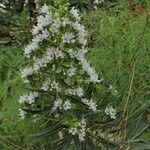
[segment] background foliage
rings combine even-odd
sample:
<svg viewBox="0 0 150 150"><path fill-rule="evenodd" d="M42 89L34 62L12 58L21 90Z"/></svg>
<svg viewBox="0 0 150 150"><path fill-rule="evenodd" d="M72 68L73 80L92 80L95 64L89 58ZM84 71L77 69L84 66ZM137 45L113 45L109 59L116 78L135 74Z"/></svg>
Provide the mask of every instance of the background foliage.
<svg viewBox="0 0 150 150"><path fill-rule="evenodd" d="M97 88L97 93L95 96L101 100L101 104L104 108L108 104L113 105L117 110L120 120L105 125L103 129L107 129L104 134L103 130L98 131L99 141L96 145L100 144L101 148L108 147L112 150L115 146L113 144L108 142L114 138L116 142L120 142L120 137L124 137L119 144L123 145L130 139L130 149L140 150L149 149L150 129L150 119L149 110L150 106L149 97L149 77L148 75L150 71L149 64L149 41L150 35L149 28L150 28L148 12L149 4L149 0L132 0L129 4L126 0L111 2L113 1L106 1L98 10L94 10L90 3L90 1L71 1L72 5L77 7L83 12L87 11L83 16L83 20L89 32L89 43L90 51L87 56L87 57L99 73L105 77L106 84L111 84L119 91L119 97L108 95L104 97L106 91L101 86ZM51 144L49 139L42 139L30 140L30 135L34 133L38 132L39 128L43 128L44 121L40 121L29 118L25 121L20 120L18 113L18 97L23 91L19 75L19 68L25 63L22 57L22 46L31 38L29 33L31 25L35 22L36 10L35 8L34 15L30 13L31 7L26 0L24 6L18 1L5 1L1 0L2 7L6 5L5 9L0 9L0 23L1 27L0 32L0 104L0 149L48 149ZM39 0L37 4L41 5L47 1ZM92 150L95 144L91 143L91 148ZM94 116L100 119L99 116ZM112 129L115 123L115 128Z"/></svg>

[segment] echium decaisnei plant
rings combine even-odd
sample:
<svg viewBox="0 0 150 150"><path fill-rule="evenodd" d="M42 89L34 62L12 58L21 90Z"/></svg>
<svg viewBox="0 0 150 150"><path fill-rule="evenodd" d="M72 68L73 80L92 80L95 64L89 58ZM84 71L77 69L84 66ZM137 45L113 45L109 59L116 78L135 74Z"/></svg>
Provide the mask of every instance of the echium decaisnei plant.
<svg viewBox="0 0 150 150"><path fill-rule="evenodd" d="M93 94L92 87L100 83L101 80L95 70L90 65L88 61L86 60L85 55L88 50L86 46L87 42L87 33L84 26L81 23L81 19L78 11L74 7L70 9L68 8L68 4L62 5L64 4L60 2L56 3L53 7L49 7L45 4L40 10L39 15L37 19L37 25L33 27L32 32L33 38L31 42L24 48L24 56L28 59L28 64L21 70L21 75L25 83L29 90L24 95L20 96L19 102L22 106L22 109L20 109L20 114L22 118L28 113L38 113L40 112L46 116L51 124L52 125L38 136L51 135L62 137L56 145L64 144L69 146L69 143L67 144L64 142L71 142L74 138L74 143L78 145L80 142L83 143L88 139L87 134L90 130L90 125L88 122L89 118L86 118L87 113L90 113L98 111L98 106L95 99L93 98ZM112 108L107 108L106 113L111 115L112 118L115 118L115 110Z"/></svg>

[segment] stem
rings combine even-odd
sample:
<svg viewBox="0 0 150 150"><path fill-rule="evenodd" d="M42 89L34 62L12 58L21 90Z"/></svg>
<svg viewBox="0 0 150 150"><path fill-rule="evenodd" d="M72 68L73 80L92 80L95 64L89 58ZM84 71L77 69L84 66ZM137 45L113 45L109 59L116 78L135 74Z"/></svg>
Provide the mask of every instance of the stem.
<svg viewBox="0 0 150 150"><path fill-rule="evenodd" d="M89 0L89 10L92 11L93 9L93 0Z"/></svg>

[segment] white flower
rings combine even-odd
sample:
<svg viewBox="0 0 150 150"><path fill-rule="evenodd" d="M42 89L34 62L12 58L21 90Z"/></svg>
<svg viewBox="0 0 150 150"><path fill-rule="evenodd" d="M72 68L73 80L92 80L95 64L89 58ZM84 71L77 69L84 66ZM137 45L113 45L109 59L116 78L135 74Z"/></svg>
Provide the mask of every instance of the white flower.
<svg viewBox="0 0 150 150"><path fill-rule="evenodd" d="M42 30L45 25L45 17L43 15L39 15L41 16L38 16L37 21L37 27L40 29L38 30ZM47 24L47 23L46 22L46 24Z"/></svg>
<svg viewBox="0 0 150 150"><path fill-rule="evenodd" d="M74 16L76 20L80 20L80 17L78 13L79 13L77 9L74 8L76 7L72 7L72 10L71 8L70 13Z"/></svg>
<svg viewBox="0 0 150 150"><path fill-rule="evenodd" d="M49 30L53 33L56 33L57 32L59 27L60 27L61 23L62 22L58 19L55 20L54 19L52 25Z"/></svg>
<svg viewBox="0 0 150 150"><path fill-rule="evenodd" d="M85 47L87 43L86 33L82 32L79 32L78 35L79 43L83 45L83 47Z"/></svg>
<svg viewBox="0 0 150 150"><path fill-rule="evenodd" d="M52 23L52 19L53 21L51 13L47 13L45 16L45 21L44 26L46 26Z"/></svg>
<svg viewBox="0 0 150 150"><path fill-rule="evenodd" d="M26 56L27 56L33 51L38 48L38 42L34 41L28 45L23 49L25 57Z"/></svg>
<svg viewBox="0 0 150 150"><path fill-rule="evenodd" d="M22 96L20 96L19 101L20 104L26 103L30 104L34 103L36 97L37 98L39 96L38 92L30 92L29 94L25 94Z"/></svg>
<svg viewBox="0 0 150 150"><path fill-rule="evenodd" d="M33 68L31 67L28 67L24 68L21 72L21 77L24 78L28 76L33 74Z"/></svg>
<svg viewBox="0 0 150 150"><path fill-rule="evenodd" d="M69 20L69 18L64 18L62 24L63 27L66 27L66 25L70 25L71 23Z"/></svg>
<svg viewBox="0 0 150 150"><path fill-rule="evenodd" d="M99 3L99 0L95 0L94 3L97 4Z"/></svg>
<svg viewBox="0 0 150 150"><path fill-rule="evenodd" d="M44 4L41 9L41 13L43 13L44 14L48 12L48 6L45 4Z"/></svg>
<svg viewBox="0 0 150 150"><path fill-rule="evenodd" d="M33 58L34 62L33 67L33 72L34 70L37 74L38 70L40 70L42 68L46 67L48 64L49 63L50 63L53 58L54 60L54 56L57 58L64 58L65 54L61 51L57 49L51 48L52 49L48 49L45 54L42 54L44 55L40 58L33 57L35 58Z"/></svg>
<svg viewBox="0 0 150 150"><path fill-rule="evenodd" d="M67 94L75 95L76 93L77 92L73 89L67 89L66 91L66 95Z"/></svg>
<svg viewBox="0 0 150 150"><path fill-rule="evenodd" d="M24 119L26 114L27 114L27 112L21 109L19 109L19 117L20 115L21 119Z"/></svg>
<svg viewBox="0 0 150 150"><path fill-rule="evenodd" d="M73 49L69 49L71 50L68 50L68 52L72 59L73 58L76 56L76 51L73 50Z"/></svg>
<svg viewBox="0 0 150 150"><path fill-rule="evenodd" d="M54 54L56 58L57 58L61 57L59 58L64 58L65 54L61 51L57 49L54 51Z"/></svg>
<svg viewBox="0 0 150 150"><path fill-rule="evenodd" d="M75 42L75 38L74 40L75 36L72 34L74 33L66 33L62 35L62 36L63 43L69 43L67 44L71 43L74 43Z"/></svg>
<svg viewBox="0 0 150 150"><path fill-rule="evenodd" d="M52 17L51 13L48 12L48 14L47 12L45 16L42 15L38 16L37 21L37 28L40 30L44 29L42 28L52 23Z"/></svg>
<svg viewBox="0 0 150 150"><path fill-rule="evenodd" d="M33 69L36 73L40 68L46 67L48 62L50 61L47 60L43 58L45 57L41 58L35 58L34 60Z"/></svg>
<svg viewBox="0 0 150 150"><path fill-rule="evenodd" d="M119 92L111 85L109 85L109 88L108 88L111 93L115 96L118 96L119 94Z"/></svg>
<svg viewBox="0 0 150 150"><path fill-rule="evenodd" d="M97 109L97 104L91 100L89 103L89 109L93 110L95 112Z"/></svg>
<svg viewBox="0 0 150 150"><path fill-rule="evenodd" d="M85 140L86 132L85 133L86 127L86 123L85 119L82 119L80 123L78 123L78 128L74 127L73 127L69 129L69 133L71 133L73 135L78 134L80 140L83 141Z"/></svg>
<svg viewBox="0 0 150 150"><path fill-rule="evenodd" d="M85 55L85 52L86 54L88 50L86 49L80 49L76 52L75 56L77 60L79 60L81 64L83 63L87 64L87 62L85 58L84 59Z"/></svg>
<svg viewBox="0 0 150 150"><path fill-rule="evenodd" d="M83 100L82 98L82 102L88 106L90 107L88 108L95 112L96 111L98 106L92 99L90 100L88 100L84 98Z"/></svg>
<svg viewBox="0 0 150 150"><path fill-rule="evenodd" d="M87 32L85 30L85 26L81 25L78 21L76 21L72 23L73 28L79 32Z"/></svg>
<svg viewBox="0 0 150 150"><path fill-rule="evenodd" d="M94 3L95 4L97 5L102 3L106 0L95 0Z"/></svg>
<svg viewBox="0 0 150 150"><path fill-rule="evenodd" d="M37 35L36 36L33 40L32 38L33 43L38 43L43 41L43 37L42 34L39 34Z"/></svg>
<svg viewBox="0 0 150 150"><path fill-rule="evenodd" d="M86 120L84 119L81 120L81 125L86 126Z"/></svg>
<svg viewBox="0 0 150 150"><path fill-rule="evenodd" d="M52 24L52 17L51 12L47 12L44 16L42 15L38 16L37 21L37 25L35 26L33 26L32 33L33 35L37 35L41 29L42 30L44 29L42 28L50 24L51 22ZM49 8L43 7L46 8L46 9L45 8L45 12L46 10L47 9Z"/></svg>
<svg viewBox="0 0 150 150"><path fill-rule="evenodd" d="M47 29L46 29L42 31L42 35L43 39L46 39L49 35L49 33Z"/></svg>
<svg viewBox="0 0 150 150"><path fill-rule="evenodd" d="M72 24L73 28L78 31L78 37L79 43L83 45L84 48L87 43L87 32L85 31L85 27L82 25L77 21L73 23Z"/></svg>
<svg viewBox="0 0 150 150"><path fill-rule="evenodd" d="M27 96L26 94L22 96L20 96L19 101L20 104L22 104L26 102Z"/></svg>
<svg viewBox="0 0 150 150"><path fill-rule="evenodd" d="M51 49L47 49L46 53L43 57L47 60L51 61L54 57L54 51L55 51L52 47Z"/></svg>
<svg viewBox="0 0 150 150"><path fill-rule="evenodd" d="M33 26L33 28L31 32L32 32L32 35L37 35L38 34L40 29L39 30L38 26Z"/></svg>
<svg viewBox="0 0 150 150"><path fill-rule="evenodd" d="M80 97L83 96L83 89L80 87L79 86L76 90L76 94Z"/></svg>
<svg viewBox="0 0 150 150"><path fill-rule="evenodd" d="M56 99L58 100L54 101L54 105L52 109L54 112L58 107L60 110L63 100L61 99Z"/></svg>
<svg viewBox="0 0 150 150"><path fill-rule="evenodd" d="M96 6L94 6L94 9L97 10L99 8Z"/></svg>
<svg viewBox="0 0 150 150"><path fill-rule="evenodd" d="M85 139L86 133L85 132L85 128L83 128L79 130L79 139L82 141L86 140Z"/></svg>
<svg viewBox="0 0 150 150"><path fill-rule="evenodd" d="M58 99L58 100L54 102L54 109L56 109L61 106L62 102L63 102L62 99Z"/></svg>
<svg viewBox="0 0 150 150"><path fill-rule="evenodd" d="M60 91L59 84L55 81L54 80L51 84L52 89L57 89L55 90Z"/></svg>
<svg viewBox="0 0 150 150"><path fill-rule="evenodd" d="M43 91L48 91L50 83L50 79L46 80L43 84L41 88Z"/></svg>
<svg viewBox="0 0 150 150"><path fill-rule="evenodd" d="M110 107L106 107L105 110L106 115L109 115L111 117L109 118L116 119L116 113L117 115L116 110L117 109L114 109L111 105Z"/></svg>
<svg viewBox="0 0 150 150"><path fill-rule="evenodd" d="M80 87L79 87L75 89L68 89L65 91L67 95L68 94L77 95L77 96L82 97L84 93L83 94L83 89Z"/></svg>
<svg viewBox="0 0 150 150"><path fill-rule="evenodd" d="M67 110L71 108L71 104L69 100L68 100L64 102L63 107L66 111Z"/></svg>
<svg viewBox="0 0 150 150"><path fill-rule="evenodd" d="M73 136L74 135L78 133L77 128L70 128L69 130L69 134L70 132Z"/></svg>
<svg viewBox="0 0 150 150"><path fill-rule="evenodd" d="M76 68L70 68L67 72L68 76L71 77L74 75L75 75Z"/></svg>
<svg viewBox="0 0 150 150"><path fill-rule="evenodd" d="M89 76L90 77L89 82L98 83L101 81L98 79L98 76L94 68L93 69L84 57L84 55L85 51L83 54L83 51L82 53L80 49L76 55L76 58L79 60L81 65L82 65L82 70L83 68L84 72L86 72Z"/></svg>

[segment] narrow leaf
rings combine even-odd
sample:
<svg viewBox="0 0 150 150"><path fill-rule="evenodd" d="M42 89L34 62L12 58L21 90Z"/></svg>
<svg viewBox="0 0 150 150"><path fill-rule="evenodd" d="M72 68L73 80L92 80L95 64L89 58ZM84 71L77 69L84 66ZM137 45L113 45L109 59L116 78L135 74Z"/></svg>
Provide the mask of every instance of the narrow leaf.
<svg viewBox="0 0 150 150"><path fill-rule="evenodd" d="M58 122L54 124L50 127L47 128L40 133L32 136L33 138L37 138L42 137L44 136L53 134L59 131L62 127L60 120L59 122Z"/></svg>
<svg viewBox="0 0 150 150"><path fill-rule="evenodd" d="M88 145L90 149L91 150L101 150L101 148L98 148L95 144L88 135L87 137L86 135L86 140Z"/></svg>

